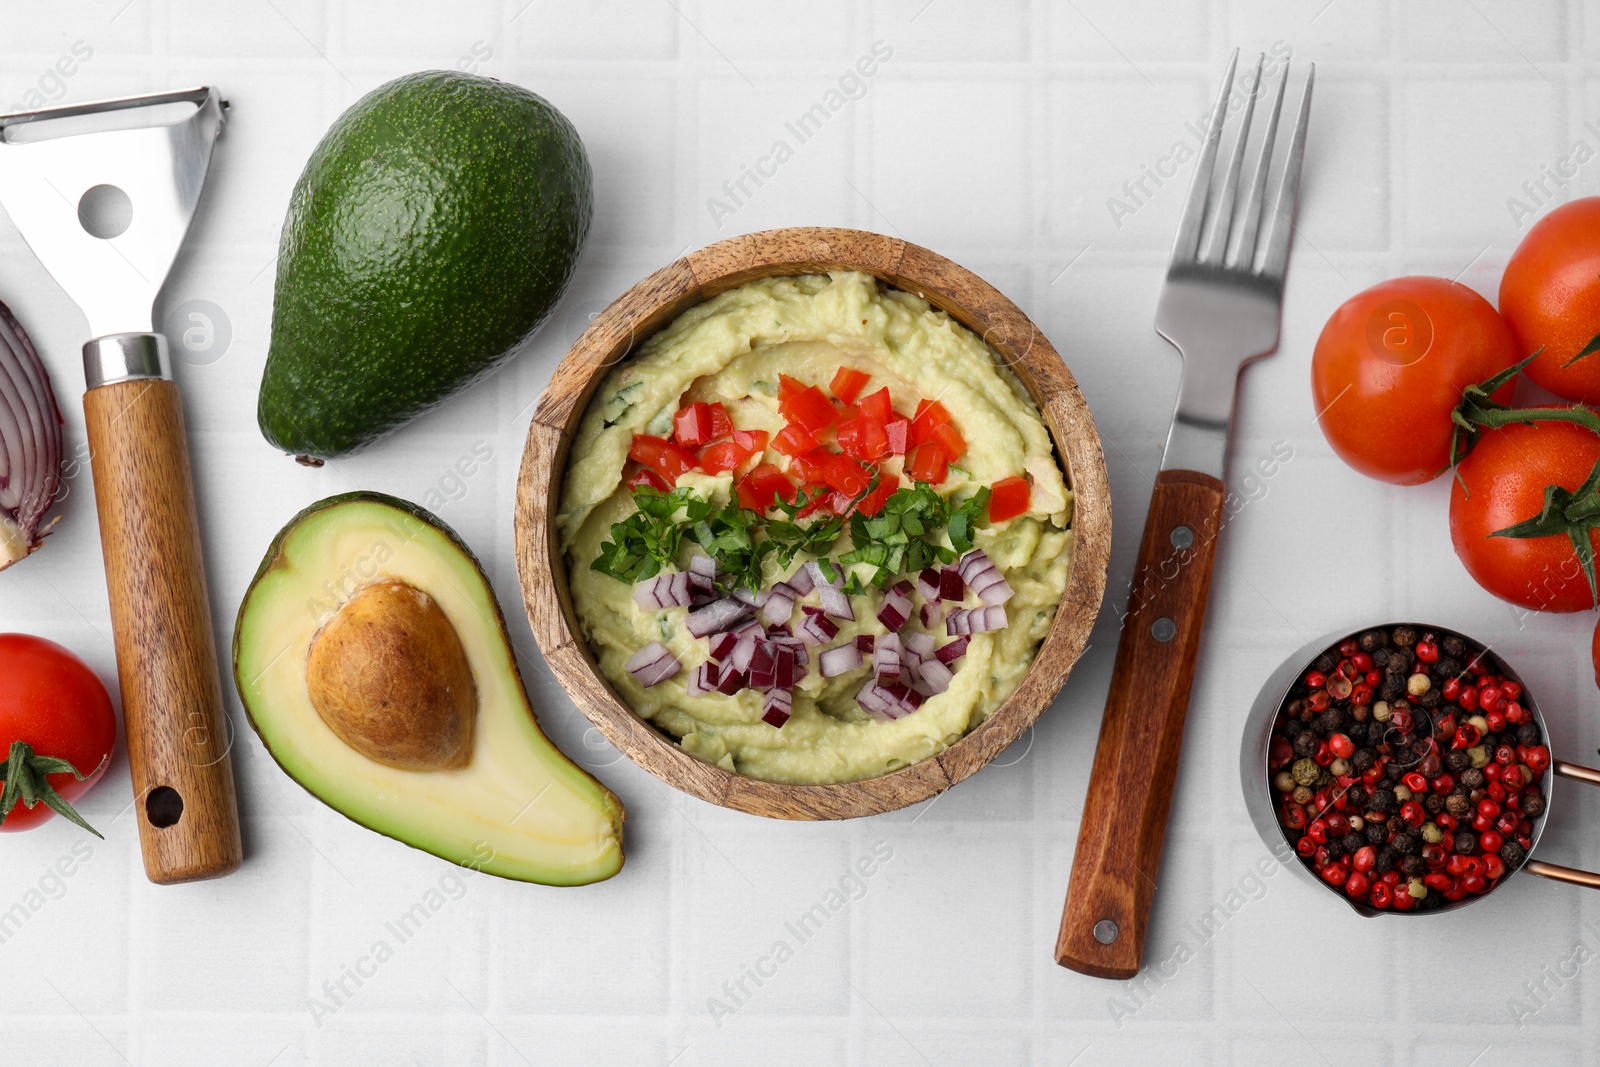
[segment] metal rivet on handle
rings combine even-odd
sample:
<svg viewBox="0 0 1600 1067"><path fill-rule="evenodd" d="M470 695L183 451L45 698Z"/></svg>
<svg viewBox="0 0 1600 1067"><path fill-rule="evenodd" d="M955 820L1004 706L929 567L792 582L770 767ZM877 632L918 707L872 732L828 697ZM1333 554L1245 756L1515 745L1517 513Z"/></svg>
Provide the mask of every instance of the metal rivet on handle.
<svg viewBox="0 0 1600 1067"><path fill-rule="evenodd" d="M1160 617L1152 624L1151 633L1156 640L1163 643L1170 641L1176 635L1176 625L1170 617Z"/></svg>
<svg viewBox="0 0 1600 1067"><path fill-rule="evenodd" d="M1102 919L1095 924L1092 932L1096 941L1104 945L1109 945L1116 940L1120 932L1119 926L1111 919Z"/></svg>
<svg viewBox="0 0 1600 1067"><path fill-rule="evenodd" d="M1173 546L1180 550L1186 550L1194 545L1194 534L1192 529L1185 525L1178 525L1171 530L1170 541Z"/></svg>

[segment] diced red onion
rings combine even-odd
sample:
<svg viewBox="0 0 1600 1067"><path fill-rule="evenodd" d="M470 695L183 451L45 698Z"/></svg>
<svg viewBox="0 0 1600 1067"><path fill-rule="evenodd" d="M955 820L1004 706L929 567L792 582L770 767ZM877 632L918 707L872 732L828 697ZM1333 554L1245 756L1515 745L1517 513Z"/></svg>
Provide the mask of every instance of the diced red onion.
<svg viewBox="0 0 1600 1067"><path fill-rule="evenodd" d="M810 593L814 587L814 577L808 564L801 564L786 580L789 585L796 590L799 595L803 596Z"/></svg>
<svg viewBox="0 0 1600 1067"><path fill-rule="evenodd" d="M922 687L931 695L946 692L951 684L953 673L949 667L937 658L930 658L921 663L917 670L917 677Z"/></svg>
<svg viewBox="0 0 1600 1067"><path fill-rule="evenodd" d="M732 596L737 600L753 608L761 608L767 600L767 592L763 590L754 592L744 587L739 587L733 591Z"/></svg>
<svg viewBox="0 0 1600 1067"><path fill-rule="evenodd" d="M823 609L827 614L836 618L847 621L855 621L855 615L848 596L838 587L826 584L819 584L817 588Z"/></svg>
<svg viewBox="0 0 1600 1067"><path fill-rule="evenodd" d="M785 624L792 614L794 604L800 593L784 581L773 586L762 609L762 616L765 623L770 626Z"/></svg>
<svg viewBox="0 0 1600 1067"><path fill-rule="evenodd" d="M909 713L915 711L921 706L923 699L922 695L915 690L901 684L897 684L885 687L885 691L898 702L904 713Z"/></svg>
<svg viewBox="0 0 1600 1067"><path fill-rule="evenodd" d="M875 683L871 683L862 687L855 697L859 706L870 714L880 719L891 720L901 717L905 712L898 699L891 693Z"/></svg>
<svg viewBox="0 0 1600 1067"><path fill-rule="evenodd" d="M805 644L801 638L781 636L769 638L774 648L774 656L779 651L786 649L791 652L797 665L806 665L809 661L809 655Z"/></svg>
<svg viewBox="0 0 1600 1067"><path fill-rule="evenodd" d="M654 576L636 584L633 599L640 608L647 611L689 606L691 602L690 576L687 571Z"/></svg>
<svg viewBox="0 0 1600 1067"><path fill-rule="evenodd" d="M885 634L877 636L873 657L873 667L877 685L886 688L890 685L898 682L902 673L901 642L896 634Z"/></svg>
<svg viewBox="0 0 1600 1067"><path fill-rule="evenodd" d="M917 591L925 600L937 600L940 595L942 576L939 568L930 567L922 570L918 576L916 586Z"/></svg>
<svg viewBox="0 0 1600 1067"><path fill-rule="evenodd" d="M732 695L745 688L748 680L748 676L730 666L724 670L718 686L718 691L725 695Z"/></svg>
<svg viewBox="0 0 1600 1067"><path fill-rule="evenodd" d="M966 593L966 584L957 567L953 566L947 566L942 569L940 576L940 586L939 599L946 601L954 601L959 602L965 599Z"/></svg>
<svg viewBox="0 0 1600 1067"><path fill-rule="evenodd" d="M821 675L825 678L836 677L862 666L862 654L852 643L837 646L821 652L819 656L819 667Z"/></svg>
<svg viewBox="0 0 1600 1067"><path fill-rule="evenodd" d="M739 635L731 632L724 632L710 636L710 656L719 661L725 660L733 651L739 640Z"/></svg>
<svg viewBox="0 0 1600 1067"><path fill-rule="evenodd" d="M759 639L756 634L747 632L739 637L733 650L729 656L727 662L732 669L740 671L748 671L751 667Z"/></svg>
<svg viewBox="0 0 1600 1067"><path fill-rule="evenodd" d="M838 625L821 612L807 612L799 628L799 636L808 644L826 644L836 637L839 629Z"/></svg>
<svg viewBox="0 0 1600 1067"><path fill-rule="evenodd" d="M736 637L741 637L748 633L753 633L758 637L765 637L765 631L760 622L754 619L746 619L731 630Z"/></svg>
<svg viewBox="0 0 1600 1067"><path fill-rule="evenodd" d="M707 605L690 613L686 620L686 628L694 637L705 637L711 634L727 630L748 616L751 610L749 606L730 597L714 601Z"/></svg>
<svg viewBox="0 0 1600 1067"><path fill-rule="evenodd" d="M962 636L939 647L935 654L938 661L946 665L953 663L964 655L971 640L969 636Z"/></svg>
<svg viewBox="0 0 1600 1067"><path fill-rule="evenodd" d="M993 606L1003 604L1013 596L1014 592L992 560L982 550L974 549L966 554L960 562L959 574L985 605Z"/></svg>
<svg viewBox="0 0 1600 1067"><path fill-rule="evenodd" d="M884 593L884 600L877 613L878 619L888 631L898 631L910 617L912 609L912 601L907 592L901 590L903 585L907 591L911 588L909 583L902 582Z"/></svg>
<svg viewBox="0 0 1600 1067"><path fill-rule="evenodd" d="M651 687L677 674L681 668L681 663L661 641L653 641L638 650L623 665L643 687Z"/></svg>
<svg viewBox="0 0 1600 1067"><path fill-rule="evenodd" d="M769 638L785 637L792 637L793 633L792 628L786 623L776 625L771 625L766 628L766 633Z"/></svg>
<svg viewBox="0 0 1600 1067"><path fill-rule="evenodd" d="M699 665L691 672L687 688L687 695L693 697L704 696L716 691L720 680L721 668L716 664L708 661Z"/></svg>
<svg viewBox="0 0 1600 1067"><path fill-rule="evenodd" d="M763 720L774 727L781 728L792 715L792 691L782 688L774 688L767 693L763 702Z"/></svg>
<svg viewBox="0 0 1600 1067"><path fill-rule="evenodd" d="M936 642L932 634L913 631L909 631L901 635L901 641L905 647L921 656L925 657L933 654Z"/></svg>
<svg viewBox="0 0 1600 1067"><path fill-rule="evenodd" d="M773 684L777 688L785 690L792 689L796 682L796 661L794 650L787 647L778 647L774 653Z"/></svg>
<svg viewBox="0 0 1600 1067"><path fill-rule="evenodd" d="M773 664L773 655L774 649L771 642L763 639L758 639L751 655L749 670L753 673L759 671L765 673L771 671Z"/></svg>
<svg viewBox="0 0 1600 1067"><path fill-rule="evenodd" d="M41 523L60 487L63 445L62 420L47 372L26 332L4 304L0 304L0 571L30 554L42 545Z"/></svg>
<svg viewBox="0 0 1600 1067"><path fill-rule="evenodd" d="M691 585L698 590L709 592L714 588L717 571L717 564L715 558L708 555L696 554L691 558L689 572Z"/></svg>
<svg viewBox="0 0 1600 1067"><path fill-rule="evenodd" d="M923 626L932 632L942 620L943 610L942 602L934 600L923 603L919 609L919 618Z"/></svg>
<svg viewBox="0 0 1600 1067"><path fill-rule="evenodd" d="M874 651L875 645L875 639L873 635L869 634L858 634L855 639L855 645L860 652L870 655Z"/></svg>
<svg viewBox="0 0 1600 1067"><path fill-rule="evenodd" d="M958 636L1003 629L1006 624L1006 613L1003 605L987 605L973 608L959 609L953 611L947 620L947 635Z"/></svg>
<svg viewBox="0 0 1600 1067"><path fill-rule="evenodd" d="M835 579L829 579L823 569L821 561L813 560L806 563L806 568L809 572L813 582L814 587L832 586L836 588L843 585L843 577L842 572L838 566L830 561L828 565L832 568L837 576Z"/></svg>

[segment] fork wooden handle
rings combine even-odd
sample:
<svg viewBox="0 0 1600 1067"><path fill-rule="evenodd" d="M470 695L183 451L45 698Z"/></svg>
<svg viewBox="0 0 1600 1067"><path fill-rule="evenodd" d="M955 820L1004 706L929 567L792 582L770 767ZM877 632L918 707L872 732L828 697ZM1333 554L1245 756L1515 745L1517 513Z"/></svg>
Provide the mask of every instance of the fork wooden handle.
<svg viewBox="0 0 1600 1067"><path fill-rule="evenodd" d="M84 405L117 658L137 822L147 877L157 883L183 882L225 875L241 865L242 849L219 676L179 391L173 381L147 377L98 386L85 391Z"/></svg>
<svg viewBox="0 0 1600 1067"><path fill-rule="evenodd" d="M1205 613L1224 494L1221 480L1195 471L1161 471L1152 494L1085 803L1055 957L1060 965L1097 977L1129 980L1139 970L1168 818L1188 700Z"/></svg>

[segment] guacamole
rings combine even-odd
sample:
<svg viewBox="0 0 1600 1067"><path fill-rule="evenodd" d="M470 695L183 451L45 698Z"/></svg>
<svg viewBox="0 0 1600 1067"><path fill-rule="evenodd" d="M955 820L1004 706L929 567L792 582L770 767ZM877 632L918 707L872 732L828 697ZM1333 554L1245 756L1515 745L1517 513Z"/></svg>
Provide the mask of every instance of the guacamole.
<svg viewBox="0 0 1600 1067"><path fill-rule="evenodd" d="M841 272L760 280L721 294L685 312L616 368L598 389L574 437L555 521L577 617L607 679L638 714L679 741L685 751L738 773L784 782L825 784L874 776L936 755L983 721L1020 684L1068 586L1072 547L1072 499L1043 421L1020 381L977 336L917 296L885 287L866 273ZM629 455L637 435L671 438L677 412L698 401L720 404L734 427L777 441L787 422L780 408L780 390L801 383L826 390L844 367L868 375L862 394L887 387L896 407L937 400L966 446L933 490L954 503L1007 479L1027 481L1025 513L977 528L974 541L1010 584L1003 628L973 633L946 689L927 696L913 712L888 720L865 713L854 697L873 677L870 652L862 668L823 678L813 647L809 669L793 689L792 716L778 728L763 720L763 694L756 690L689 696L691 669L708 661L708 644L685 628L688 606L646 610L634 597L634 586L591 567L615 524L634 514ZM738 498L736 484L758 460L794 474L796 460L773 447L730 471L689 470L675 480L720 506ZM887 631L877 617L883 593L870 585L851 597L856 621L839 620L835 645ZM683 666L679 673L657 684L644 686L623 664L651 642L661 642ZM910 455L888 454L876 462L881 478L909 487ZM763 586L772 586L794 570L768 559ZM679 569L700 549L685 538ZM833 559L852 547L848 524ZM926 630L944 641L945 626L936 620ZM873 567L853 566L869 584ZM925 627L914 618L907 631Z"/></svg>

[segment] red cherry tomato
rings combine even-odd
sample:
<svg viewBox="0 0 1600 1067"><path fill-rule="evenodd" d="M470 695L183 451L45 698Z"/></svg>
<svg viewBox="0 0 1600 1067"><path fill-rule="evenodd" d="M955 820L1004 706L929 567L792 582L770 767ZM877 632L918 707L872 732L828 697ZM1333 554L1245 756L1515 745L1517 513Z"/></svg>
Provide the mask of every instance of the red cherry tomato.
<svg viewBox="0 0 1600 1067"><path fill-rule="evenodd" d="M7 772L18 773L9 760L31 749L21 773L32 773L35 762L44 757L64 760L85 778L63 771L38 775L68 804L85 793L103 774L115 742L116 722L107 690L93 671L76 655L52 641L21 634L0 634L0 759L8 760ZM20 799L10 812L0 812L0 831L22 831L51 819L54 811L42 801L30 808Z"/></svg>
<svg viewBox="0 0 1600 1067"><path fill-rule="evenodd" d="M1511 328L1523 356L1543 349L1524 372L1531 380L1561 397L1590 404L1600 400L1600 352L1572 362L1600 333L1600 197L1586 197L1560 205L1535 224L1515 250L1503 274L1499 294L1499 309Z"/></svg>
<svg viewBox="0 0 1600 1067"><path fill-rule="evenodd" d="M1547 485L1578 489L1600 458L1600 437L1580 426L1559 422L1541 422L1485 431L1471 453L1459 465L1451 496L1450 521L1454 549L1473 578L1488 591L1508 601L1535 610L1567 613L1592 608L1594 600L1570 538L1563 534L1530 538L1494 536L1497 532L1541 514ZM1600 549L1600 530L1589 530L1590 543Z"/></svg>
<svg viewBox="0 0 1600 1067"><path fill-rule="evenodd" d="M1463 387L1488 379L1516 362L1518 350L1510 329L1487 301L1468 287L1440 278L1414 276L1383 282L1351 298L1331 316L1318 339L1312 359L1313 401L1320 425L1334 451L1350 466L1373 478L1398 484L1419 484L1433 479L1447 467L1452 429L1450 414L1460 401ZM1493 395L1498 401L1510 398L1510 384Z"/></svg>

